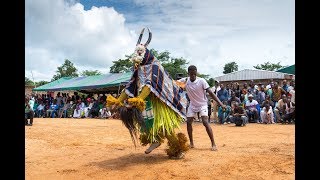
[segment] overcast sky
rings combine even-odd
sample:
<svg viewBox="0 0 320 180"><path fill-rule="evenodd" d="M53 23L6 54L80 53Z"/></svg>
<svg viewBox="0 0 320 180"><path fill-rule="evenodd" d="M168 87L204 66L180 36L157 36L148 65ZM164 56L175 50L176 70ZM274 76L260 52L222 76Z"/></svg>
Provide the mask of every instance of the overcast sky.
<svg viewBox="0 0 320 180"><path fill-rule="evenodd" d="M65 59L69 59L80 72L84 70L98 70L103 73L108 73L114 61L125 57L133 52L138 35L143 27L149 27L154 34L149 47L161 52L166 50L170 52L172 57L182 57L198 67L198 73L208 74L213 78L222 75L224 64L235 61L238 65L240 70L247 69L253 69L253 66L267 62L279 63L284 66L295 64L295 5L293 0L186 0L64 0L26 0L25 33L25 76L32 80L32 74L35 81L50 81L56 73L57 67L62 65ZM147 36L146 33L143 42Z"/></svg>

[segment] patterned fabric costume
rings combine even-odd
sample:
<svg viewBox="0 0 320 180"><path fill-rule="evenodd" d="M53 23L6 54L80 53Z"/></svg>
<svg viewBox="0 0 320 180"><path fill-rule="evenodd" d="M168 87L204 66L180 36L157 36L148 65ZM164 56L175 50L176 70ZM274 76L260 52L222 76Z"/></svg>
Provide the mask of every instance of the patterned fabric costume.
<svg viewBox="0 0 320 180"><path fill-rule="evenodd" d="M120 109L121 119L129 130L135 144L135 133L139 132L140 136L139 138L142 145L153 144L157 144L155 148L159 146L167 137L169 148L165 150L170 157L179 157L183 156L183 152L187 151L188 147L186 144L187 140L186 136L182 133L175 134L175 129L179 129L181 124L186 118L186 110L187 100L182 88L181 89L168 74L160 63L147 48L144 47L144 55L142 60L135 64L133 74L131 79L128 83L118 99L116 99L112 96L107 96L107 106L117 105L123 107ZM138 109L138 111L132 112L127 108L125 108L128 104L134 108ZM142 45L137 45L141 48Z"/></svg>

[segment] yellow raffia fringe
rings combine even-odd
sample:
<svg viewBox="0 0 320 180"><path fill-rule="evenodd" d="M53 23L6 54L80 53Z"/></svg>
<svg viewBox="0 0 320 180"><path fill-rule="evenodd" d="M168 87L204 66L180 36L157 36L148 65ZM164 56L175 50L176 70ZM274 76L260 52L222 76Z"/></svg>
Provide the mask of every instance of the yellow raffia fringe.
<svg viewBox="0 0 320 180"><path fill-rule="evenodd" d="M149 87L148 86L144 86L141 91L138 97L142 99L144 99L149 95L151 91Z"/></svg>
<svg viewBox="0 0 320 180"><path fill-rule="evenodd" d="M119 99L114 98L112 95L108 95L106 101L107 101L106 106L108 107L112 107L110 106L116 105L117 106L121 104L121 101L120 103Z"/></svg>
<svg viewBox="0 0 320 180"><path fill-rule="evenodd" d="M128 101L129 104L136 107L138 110L142 112L144 109L145 111L146 105L146 103L142 98L136 97L132 98L129 98Z"/></svg>
<svg viewBox="0 0 320 180"><path fill-rule="evenodd" d="M119 105L123 106L123 101L127 98L127 94L123 91L122 92L120 95L118 99L113 97L112 95L108 95L106 101L107 102L106 105L107 107L111 107L113 105L119 106Z"/></svg>

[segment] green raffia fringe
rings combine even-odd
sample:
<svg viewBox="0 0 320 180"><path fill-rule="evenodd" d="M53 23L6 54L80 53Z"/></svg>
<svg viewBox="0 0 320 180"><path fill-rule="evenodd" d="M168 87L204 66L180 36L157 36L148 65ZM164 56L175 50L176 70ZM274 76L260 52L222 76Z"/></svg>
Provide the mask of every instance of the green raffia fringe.
<svg viewBox="0 0 320 180"><path fill-rule="evenodd" d="M140 138L141 143L142 145L146 145L150 143L159 142L164 142L164 139L166 135L171 135L175 133L175 129L180 129L180 125L183 121L183 119L175 112L168 106L164 103L161 100L151 93L145 100L147 101L146 106L146 110L148 111L152 110L153 118L149 116L150 117L144 117L146 126L147 127L145 131L141 131Z"/></svg>

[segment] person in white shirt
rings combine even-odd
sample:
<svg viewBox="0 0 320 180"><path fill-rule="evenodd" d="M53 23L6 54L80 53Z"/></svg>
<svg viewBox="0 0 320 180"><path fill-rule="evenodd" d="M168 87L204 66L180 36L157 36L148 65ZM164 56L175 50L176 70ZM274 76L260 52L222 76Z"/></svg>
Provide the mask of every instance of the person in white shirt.
<svg viewBox="0 0 320 180"><path fill-rule="evenodd" d="M202 122L206 129L208 135L211 141L211 150L216 151L217 149L214 139L212 130L209 123L208 122L208 108L207 104L208 102L206 94L207 91L212 98L212 99L218 102L218 104L224 108L226 108L226 107L217 97L210 89L208 84L205 79L198 77L197 76L197 70L196 66L192 65L188 67L188 72L189 78L183 78L177 81L181 82L186 83L186 91L190 100L190 103L187 110L187 129L190 142L190 148L194 148L193 136L192 133L193 129L192 128L192 124L194 117L196 117L198 112L199 112L202 120Z"/></svg>
<svg viewBox="0 0 320 180"><path fill-rule="evenodd" d="M256 107L258 103L257 101L253 99L253 95L251 94L249 94L248 97L248 102L247 100L245 105L247 114L247 115L250 121L250 118L252 118L252 120L258 123L259 123L259 119L257 107Z"/></svg>

